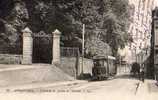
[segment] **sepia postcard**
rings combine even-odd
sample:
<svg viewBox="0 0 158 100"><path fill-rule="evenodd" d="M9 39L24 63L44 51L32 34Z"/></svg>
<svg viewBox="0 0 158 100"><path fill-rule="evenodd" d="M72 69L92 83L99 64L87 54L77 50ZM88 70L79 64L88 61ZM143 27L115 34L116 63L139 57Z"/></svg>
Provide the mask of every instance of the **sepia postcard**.
<svg viewBox="0 0 158 100"><path fill-rule="evenodd" d="M157 100L158 94L158 15L158 0L0 0L0 100L50 100L97 100L101 99L106 100Z"/></svg>

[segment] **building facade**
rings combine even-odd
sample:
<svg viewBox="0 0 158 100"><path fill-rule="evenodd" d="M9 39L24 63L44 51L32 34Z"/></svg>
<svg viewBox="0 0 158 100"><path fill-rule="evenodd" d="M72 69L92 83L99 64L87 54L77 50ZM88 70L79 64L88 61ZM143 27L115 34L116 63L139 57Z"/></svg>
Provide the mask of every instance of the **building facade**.
<svg viewBox="0 0 158 100"><path fill-rule="evenodd" d="M129 0L129 2L131 6L132 9L131 14L131 24L128 31L128 34L132 36L133 40L133 42L127 45L125 49L126 49L126 53L127 52L125 56L125 60L130 63L134 62L136 61L141 63L146 60L150 53L150 47L151 31L152 15L152 11L155 7L157 3L156 4L156 0Z"/></svg>
<svg viewBox="0 0 158 100"><path fill-rule="evenodd" d="M155 74L152 75L156 77L155 78L158 82L158 8L157 7L153 10L152 15L152 24L151 39L151 49L150 64L151 62L150 68L150 72Z"/></svg>

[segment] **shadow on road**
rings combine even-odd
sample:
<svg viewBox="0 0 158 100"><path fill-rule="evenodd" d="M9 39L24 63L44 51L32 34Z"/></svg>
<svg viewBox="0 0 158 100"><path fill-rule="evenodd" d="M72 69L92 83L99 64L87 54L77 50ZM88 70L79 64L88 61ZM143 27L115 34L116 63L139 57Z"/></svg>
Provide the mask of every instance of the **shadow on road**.
<svg viewBox="0 0 158 100"><path fill-rule="evenodd" d="M137 77L132 76L129 74L124 74L120 75L117 75L112 77L106 78L108 79L98 80L93 80L89 79L88 81L90 82L103 81L108 81L116 79L126 79L135 80L139 80L139 78Z"/></svg>
<svg viewBox="0 0 158 100"><path fill-rule="evenodd" d="M118 75L114 76L113 80L114 79L130 79L139 80L139 77L137 76L135 77L130 74L121 74L123 75Z"/></svg>

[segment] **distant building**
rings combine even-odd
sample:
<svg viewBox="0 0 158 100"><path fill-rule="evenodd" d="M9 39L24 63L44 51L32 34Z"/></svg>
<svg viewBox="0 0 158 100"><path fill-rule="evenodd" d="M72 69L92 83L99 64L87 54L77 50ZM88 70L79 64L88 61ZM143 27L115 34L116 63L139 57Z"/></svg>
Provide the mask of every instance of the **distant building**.
<svg viewBox="0 0 158 100"><path fill-rule="evenodd" d="M150 76L154 76L154 74L157 81L158 79L158 8L157 7L153 10L152 15L152 21L153 19L152 24L151 39L151 50L150 61L150 65L151 63L149 70L148 68Z"/></svg>
<svg viewBox="0 0 158 100"><path fill-rule="evenodd" d="M131 23L130 27L128 31L129 35L131 35L133 39L133 41L132 43L127 45L126 49L129 49L125 51L128 52L125 58L127 62L131 62L129 63L136 61L141 63L142 61L146 60L146 59L149 55L150 47L151 31L152 15L152 11L155 7L156 5L156 1L158 0L129 0L130 6L131 4L132 11L131 13L132 17L130 21L131 21Z"/></svg>

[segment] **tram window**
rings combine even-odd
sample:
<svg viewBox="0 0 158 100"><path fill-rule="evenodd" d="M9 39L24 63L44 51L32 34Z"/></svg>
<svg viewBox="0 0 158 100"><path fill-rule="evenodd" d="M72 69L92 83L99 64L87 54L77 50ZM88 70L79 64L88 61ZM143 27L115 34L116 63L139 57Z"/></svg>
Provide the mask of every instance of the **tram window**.
<svg viewBox="0 0 158 100"><path fill-rule="evenodd" d="M104 64L105 63L101 60L98 60L94 62L94 65L97 66L103 66Z"/></svg>
<svg viewBox="0 0 158 100"><path fill-rule="evenodd" d="M104 64L104 63L101 59L99 62L100 66L103 66Z"/></svg>
<svg viewBox="0 0 158 100"><path fill-rule="evenodd" d="M107 66L107 62L104 62L104 66Z"/></svg>
<svg viewBox="0 0 158 100"><path fill-rule="evenodd" d="M100 64L98 60L94 62L95 67L96 66L100 66Z"/></svg>

